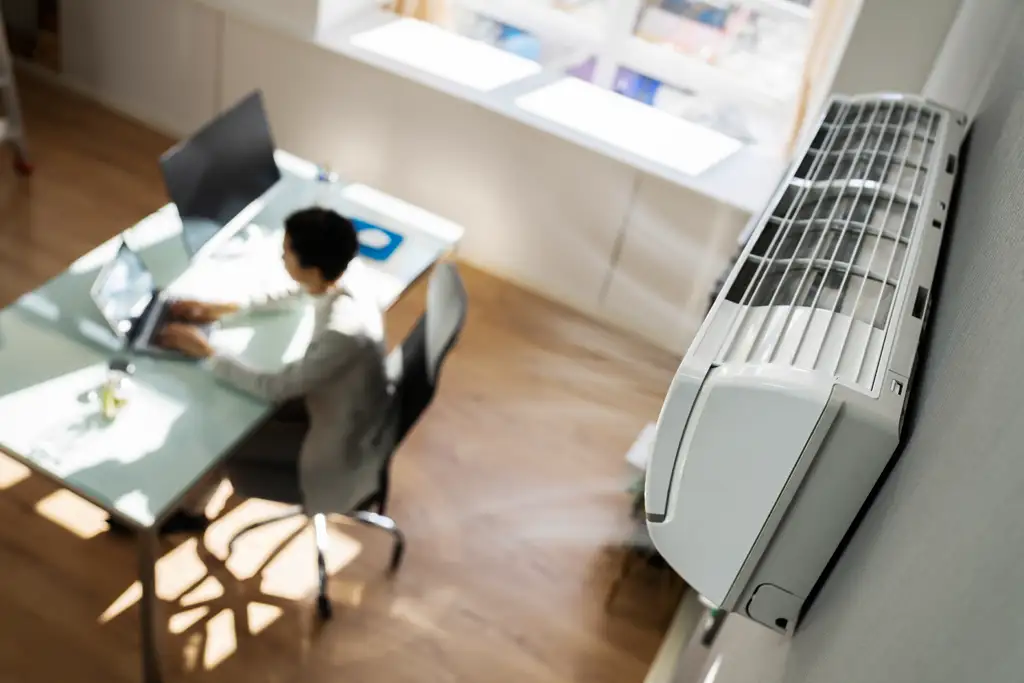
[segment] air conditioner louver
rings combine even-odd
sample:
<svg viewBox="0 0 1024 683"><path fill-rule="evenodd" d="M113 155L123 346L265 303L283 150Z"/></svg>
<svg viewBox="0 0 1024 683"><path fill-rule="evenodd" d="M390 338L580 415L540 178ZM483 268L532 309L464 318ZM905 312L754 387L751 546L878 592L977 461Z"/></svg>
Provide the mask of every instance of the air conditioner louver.
<svg viewBox="0 0 1024 683"><path fill-rule="evenodd" d="M892 313L896 291L908 265L908 250L925 192L929 169L935 166L936 135L944 114L929 105L884 100L871 102L834 101L790 182L774 205L725 296L742 308L716 361L720 363L757 361L786 363L801 369L825 371L843 382L872 391L878 377L886 325Z"/></svg>
<svg viewBox="0 0 1024 683"><path fill-rule="evenodd" d="M792 629L803 602L898 444L907 392L927 311L966 122L963 116L918 98L883 95L830 100L817 128L757 224L680 367L662 409L644 495L651 535L666 560L695 588L716 603L782 631Z"/></svg>

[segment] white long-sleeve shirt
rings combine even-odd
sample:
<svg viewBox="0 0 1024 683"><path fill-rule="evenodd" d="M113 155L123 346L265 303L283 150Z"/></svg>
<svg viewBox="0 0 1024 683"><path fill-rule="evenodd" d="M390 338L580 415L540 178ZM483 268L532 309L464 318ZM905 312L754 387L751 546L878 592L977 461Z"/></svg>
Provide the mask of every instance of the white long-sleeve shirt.
<svg viewBox="0 0 1024 683"><path fill-rule="evenodd" d="M314 322L311 340L302 358L273 371L256 370L230 355L215 354L208 362L209 369L220 381L268 402L278 404L291 399L304 399L310 418L310 426L302 445L300 457L300 478L307 506L322 511L339 505L339 491L356 484L342 481L354 477L357 470L368 476L374 472L380 457L386 457L392 446L386 438L380 439L388 412L390 396L385 370L385 346L382 314L372 300L358 298L343 287L312 298L293 292L257 297L245 304L242 314L266 311L294 305L304 298L312 299Z"/></svg>

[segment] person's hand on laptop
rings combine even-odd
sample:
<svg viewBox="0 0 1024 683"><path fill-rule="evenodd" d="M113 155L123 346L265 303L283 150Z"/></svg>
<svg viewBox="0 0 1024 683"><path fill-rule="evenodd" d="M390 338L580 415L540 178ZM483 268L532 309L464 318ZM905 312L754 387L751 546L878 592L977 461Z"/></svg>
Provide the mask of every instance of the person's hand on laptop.
<svg viewBox="0 0 1024 683"><path fill-rule="evenodd" d="M170 311L175 320L196 324L209 324L239 310L239 305L228 303L213 303L190 300L177 300L170 303Z"/></svg>
<svg viewBox="0 0 1024 683"><path fill-rule="evenodd" d="M214 350L203 333L192 324L172 323L166 325L157 338L158 343L163 347L170 350L177 351L189 357L200 359L207 358L213 355Z"/></svg>

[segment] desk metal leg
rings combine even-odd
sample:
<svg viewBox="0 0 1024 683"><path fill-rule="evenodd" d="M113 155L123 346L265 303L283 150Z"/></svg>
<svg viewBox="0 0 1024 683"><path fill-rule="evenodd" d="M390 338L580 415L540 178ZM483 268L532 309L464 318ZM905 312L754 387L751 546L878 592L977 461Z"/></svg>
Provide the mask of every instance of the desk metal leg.
<svg viewBox="0 0 1024 683"><path fill-rule="evenodd" d="M156 532L145 530L138 533L138 569L142 592L140 603L141 652L143 683L161 683L162 679L159 651L159 631L161 624L159 619L155 577L155 565L158 555L158 540Z"/></svg>

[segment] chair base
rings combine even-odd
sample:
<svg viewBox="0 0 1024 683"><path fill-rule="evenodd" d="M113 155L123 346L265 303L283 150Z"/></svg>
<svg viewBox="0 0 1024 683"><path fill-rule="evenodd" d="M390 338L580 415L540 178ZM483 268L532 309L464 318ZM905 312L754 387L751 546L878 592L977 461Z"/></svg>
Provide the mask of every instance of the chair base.
<svg viewBox="0 0 1024 683"><path fill-rule="evenodd" d="M333 606L329 598L325 595L319 595L317 599L317 613L319 618L324 621L331 619L333 615Z"/></svg>
<svg viewBox="0 0 1024 683"><path fill-rule="evenodd" d="M391 535L393 540L393 546L389 566L389 572L394 573L399 569L404 559L406 541L404 534L393 519L382 514L368 511L358 511L348 517L365 525L385 531Z"/></svg>
<svg viewBox="0 0 1024 683"><path fill-rule="evenodd" d="M327 620L333 616L333 608L327 592L329 578L326 563L326 556L329 540L325 514L315 514L312 518L317 548L318 579L317 612L320 619ZM393 574L397 572L403 562L405 553L405 537L393 519L382 514L365 510L361 510L345 516L352 520L387 532L393 538L393 547L388 569L389 573ZM305 514L301 507L296 506L278 515L249 524L236 533L228 542L228 556L233 553L237 541L249 533L272 524L297 517Z"/></svg>
<svg viewBox="0 0 1024 683"><path fill-rule="evenodd" d="M304 515L302 508L298 506L293 506L286 511L277 515L252 523L244 527L231 537L228 543L228 556L233 554L236 542L246 535L253 531L278 522Z"/></svg>

